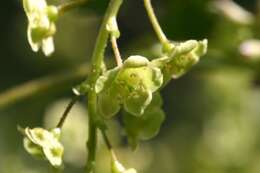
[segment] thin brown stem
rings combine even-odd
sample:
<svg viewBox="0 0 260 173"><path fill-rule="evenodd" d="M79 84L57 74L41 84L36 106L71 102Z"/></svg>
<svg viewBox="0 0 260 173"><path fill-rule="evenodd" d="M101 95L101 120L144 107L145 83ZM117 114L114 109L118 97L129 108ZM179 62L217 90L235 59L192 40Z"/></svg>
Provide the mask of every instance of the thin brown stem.
<svg viewBox="0 0 260 173"><path fill-rule="evenodd" d="M111 154L111 156L113 160L117 160L117 158L112 146L112 145L105 131L106 130L102 130L101 128L101 132L106 145Z"/></svg>
<svg viewBox="0 0 260 173"><path fill-rule="evenodd" d="M62 115L62 116L59 122L56 127L61 129L70 111L74 105L79 99L81 97L77 96L74 96L76 97L72 98L70 102L66 108L63 114Z"/></svg>
<svg viewBox="0 0 260 173"><path fill-rule="evenodd" d="M115 61L116 59L117 66L121 66L122 64L122 60L120 52L118 46L116 37L112 35L111 38L111 42L113 51L115 56Z"/></svg>

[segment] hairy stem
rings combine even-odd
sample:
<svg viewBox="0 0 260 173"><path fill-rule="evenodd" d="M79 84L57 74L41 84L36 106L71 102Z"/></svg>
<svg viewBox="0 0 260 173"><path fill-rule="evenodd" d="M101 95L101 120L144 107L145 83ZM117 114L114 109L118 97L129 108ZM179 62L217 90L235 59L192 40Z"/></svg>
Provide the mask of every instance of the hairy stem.
<svg viewBox="0 0 260 173"><path fill-rule="evenodd" d="M89 90L88 97L88 101L89 123L89 137L87 145L87 150L88 148L89 153L86 165L86 172L89 173L93 172L95 163L96 148L96 144L98 120L99 119L97 111L97 94L96 94L94 89L96 81L101 74L102 69L102 65L104 57L105 47L106 49L108 39L109 37L109 33L106 28L108 22L111 17L116 16L123 1L124 0L111 0L108 7L106 12L101 26L99 32L92 57L92 67L91 74L89 78L90 92Z"/></svg>
<svg viewBox="0 0 260 173"><path fill-rule="evenodd" d="M154 30L155 30L156 33L158 38L163 45L169 42L166 36L161 28L161 27L158 21L152 6L151 1L152 0L144 0L144 4L149 18Z"/></svg>

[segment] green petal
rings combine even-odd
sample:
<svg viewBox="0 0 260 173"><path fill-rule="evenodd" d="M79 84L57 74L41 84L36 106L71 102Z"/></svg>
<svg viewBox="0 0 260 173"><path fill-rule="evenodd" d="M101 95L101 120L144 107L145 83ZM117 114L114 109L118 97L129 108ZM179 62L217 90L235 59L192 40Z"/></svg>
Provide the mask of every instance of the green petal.
<svg viewBox="0 0 260 173"><path fill-rule="evenodd" d="M163 111L159 108L155 109L146 111L145 113L142 120L144 125L142 129L139 134L139 139L144 140L148 140L154 137L159 133L161 125L164 121L165 119L165 115Z"/></svg>
<svg viewBox="0 0 260 173"><path fill-rule="evenodd" d="M62 146L56 146L58 147L53 147L51 148L47 147L43 148L43 151L47 159L51 164L52 166L57 167L61 166L62 164L62 159L64 150Z"/></svg>
<svg viewBox="0 0 260 173"><path fill-rule="evenodd" d="M135 90L138 89L143 86L150 89L153 92L160 88L163 82L163 76L159 68L147 67L140 67L138 68L127 68L121 71L116 81L120 84L124 84L125 90L128 90L130 93Z"/></svg>
<svg viewBox="0 0 260 173"><path fill-rule="evenodd" d="M26 13L31 13L36 11L40 11L44 9L47 5L46 1L44 0L23 0L23 6Z"/></svg>
<svg viewBox="0 0 260 173"><path fill-rule="evenodd" d="M43 52L45 55L46 56L51 56L53 53L55 49L54 46L54 42L52 37L47 37L49 38L43 39L42 44L42 48Z"/></svg>
<svg viewBox="0 0 260 173"><path fill-rule="evenodd" d="M137 171L133 168L131 168L127 170L122 173L137 173Z"/></svg>
<svg viewBox="0 0 260 173"><path fill-rule="evenodd" d="M132 168L128 169L125 169L124 167L119 161L115 160L113 161L112 162L112 166L111 164L112 171L110 172L115 173L137 173L137 172L136 170Z"/></svg>
<svg viewBox="0 0 260 173"><path fill-rule="evenodd" d="M161 102L160 99L159 95L155 95L156 98L147 108L144 113L141 117L137 117L127 112L124 112L123 116L123 120L129 143L132 147L134 150L137 146L139 140L147 140L152 138L157 135L163 122L165 118L165 115L163 111L160 107ZM154 104L158 104L157 106Z"/></svg>
<svg viewBox="0 0 260 173"><path fill-rule="evenodd" d="M25 137L23 141L23 144L26 151L31 155L38 158L44 158L44 154L43 153L42 148L35 144L29 139Z"/></svg>
<svg viewBox="0 0 260 173"><path fill-rule="evenodd" d="M31 35L32 31L30 26L29 24L27 31L27 35L28 41L31 47L34 52L38 52L40 48L41 44L40 42L34 42L32 38L32 33Z"/></svg>
<svg viewBox="0 0 260 173"><path fill-rule="evenodd" d="M125 110L130 113L136 116L141 116L144 112L147 106L151 103L152 99L152 92L149 90L145 90L141 89L141 90L131 93L131 95L125 100L124 105Z"/></svg>
<svg viewBox="0 0 260 173"><path fill-rule="evenodd" d="M142 56L137 55L135 56L131 56L124 61L123 68L134 68L146 66L149 64L149 60L146 58Z"/></svg>
<svg viewBox="0 0 260 173"><path fill-rule="evenodd" d="M40 128L36 128L32 129L29 129L28 131L30 135L30 139L36 144L42 147L46 146L50 144L50 139L54 138L53 137L53 135L51 133L44 129Z"/></svg>
<svg viewBox="0 0 260 173"><path fill-rule="evenodd" d="M123 165L119 162L116 160L114 161L112 161L112 163L111 167L112 171L110 172L115 173L124 173L125 169Z"/></svg>
<svg viewBox="0 0 260 173"><path fill-rule="evenodd" d="M95 89L96 93L100 93L102 90L107 89L111 86L114 81L114 80L116 77L120 69L120 68L117 67L113 69L106 72L101 76L98 79L95 85Z"/></svg>
<svg viewBox="0 0 260 173"><path fill-rule="evenodd" d="M31 27L30 30L30 36L33 43L41 42L41 41L44 37L45 39L46 33L48 33L48 27L41 27L37 26L35 27Z"/></svg>
<svg viewBox="0 0 260 173"><path fill-rule="evenodd" d="M98 108L99 112L102 116L106 118L110 118L117 114L119 112L120 108L119 100L118 99L116 95L111 94L110 90L106 90L99 94L98 99Z"/></svg>
<svg viewBox="0 0 260 173"><path fill-rule="evenodd" d="M156 92L154 93L153 94L153 98L151 102L147 108L147 109L160 108L163 104L163 100L161 96L160 92Z"/></svg>

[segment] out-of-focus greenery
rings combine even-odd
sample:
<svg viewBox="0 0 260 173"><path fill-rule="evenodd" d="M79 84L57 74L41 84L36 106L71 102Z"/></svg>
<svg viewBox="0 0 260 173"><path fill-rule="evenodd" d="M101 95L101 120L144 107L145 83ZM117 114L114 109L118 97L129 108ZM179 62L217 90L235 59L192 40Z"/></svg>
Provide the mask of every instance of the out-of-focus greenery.
<svg viewBox="0 0 260 173"><path fill-rule="evenodd" d="M213 9L211 0L166 0L158 1L154 0L155 9L163 28L170 39L176 41L180 40L209 38L209 52L193 70L178 80L173 80L162 92L164 100L164 109L166 113L166 120L158 136L152 140L141 144L136 152L132 152L126 144L125 135L120 126L121 120L113 121L109 124L109 135L122 163L128 167L134 167L141 173L156 173L160 171L166 173L260 173L260 91L259 87L260 75L260 59L256 57L244 57L239 50L240 44L249 39L256 39L260 37L260 3L253 0L241 0L236 2L252 13L254 20L251 24L246 25L232 20L222 12ZM21 0L7 0L1 2L0 18L1 22L0 33L1 37L0 46L1 53L0 74L0 91L4 92L23 83L51 75L62 74L66 76L80 68L87 68L101 18L108 1L91 0L89 4L79 9L64 15L59 21L57 27L58 31L55 37L56 52L52 58L45 58L42 53L36 54L31 51L26 36L27 21L22 8ZM47 164L33 159L25 153L22 144L22 137L17 130L16 125L36 127L44 125L50 127L56 124L71 95L71 88L83 79L82 75L62 80L54 85L52 80L45 79L46 85L44 89L36 90L33 95L1 105L0 112L0 173L41 173L50 171ZM119 16L119 25L122 35L119 41L119 45L123 56L139 54L152 58L159 54L158 44L141 1L125 1ZM70 117L65 125L62 137L65 148L65 172L83 172L83 168L86 157L85 144L87 137L87 116L85 103L83 99L73 110ZM103 173L109 172L110 159L102 140L99 140L99 147L97 173ZM4 103L8 95L0 95L0 103ZM111 51L108 47L107 59L112 59ZM21 90L13 90L13 95L17 92L24 92ZM30 87L39 87L37 82Z"/></svg>

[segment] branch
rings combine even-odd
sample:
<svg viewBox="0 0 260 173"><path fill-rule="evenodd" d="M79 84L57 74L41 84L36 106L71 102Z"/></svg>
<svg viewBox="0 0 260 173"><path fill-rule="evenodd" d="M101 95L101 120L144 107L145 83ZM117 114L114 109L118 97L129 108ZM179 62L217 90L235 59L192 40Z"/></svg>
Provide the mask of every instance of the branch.
<svg viewBox="0 0 260 173"><path fill-rule="evenodd" d="M56 74L55 74L38 79L16 86L2 93L0 93L0 109L5 108L11 106L16 103L30 97L40 93L45 93L56 88L60 88L61 85L70 85L74 81L78 81L82 80L89 74L90 70L89 66L85 64L78 67L68 72L63 72Z"/></svg>

